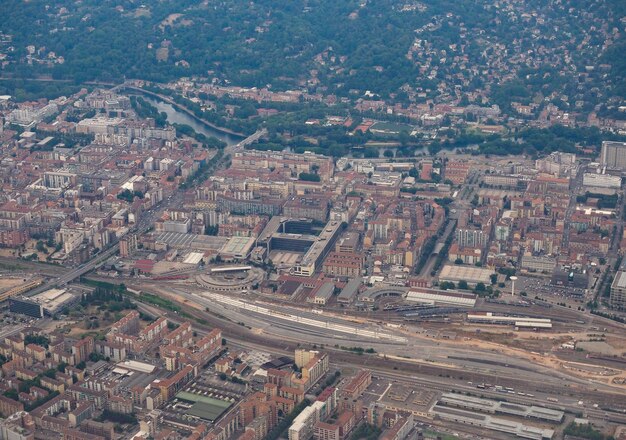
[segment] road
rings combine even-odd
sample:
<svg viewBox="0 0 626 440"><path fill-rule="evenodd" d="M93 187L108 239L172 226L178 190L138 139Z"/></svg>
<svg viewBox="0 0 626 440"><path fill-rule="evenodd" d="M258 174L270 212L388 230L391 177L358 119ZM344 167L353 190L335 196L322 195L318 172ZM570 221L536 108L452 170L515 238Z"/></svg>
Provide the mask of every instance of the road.
<svg viewBox="0 0 626 440"><path fill-rule="evenodd" d="M403 362L411 362L403 367L413 371L428 372L432 375L460 375L495 384L522 383L519 388L544 390L553 389L554 393L573 387L586 392L591 388L604 392L615 393L617 388L600 383L595 383L543 365L533 361L487 348L465 345L460 341L453 342L425 337L406 332L397 333L409 339L407 344L394 344L387 340L379 340L361 335L350 336L322 328L317 328L286 321L280 317L257 314L251 309L243 309L222 304L197 292L193 293L186 288L167 287L167 292L176 294L182 303L199 305L204 309L199 313L214 325L223 328L228 338L235 337L242 340L272 347L301 343L321 345L328 347L336 346L373 348L377 353L400 357ZM159 288L149 288L155 284L141 282L137 288L159 294ZM295 313L297 309L272 305L279 312ZM324 314L325 319L335 322L343 318ZM299 310L304 318L312 316L311 312ZM385 326L384 331L392 331ZM210 313L205 313L205 307Z"/></svg>
<svg viewBox="0 0 626 440"><path fill-rule="evenodd" d="M101 265L119 251L119 243L117 243L96 255L88 262L61 275L55 279L36 288L28 292L26 296L32 296L54 287L60 287L64 286ZM139 221L129 232L140 235L146 232L153 226L154 222L165 210L173 208L179 208L182 206L183 198L177 196L178 191L173 194L142 215ZM238 151L240 151L247 145L254 142L267 133L267 129L261 129L238 143L225 148L224 152L231 155Z"/></svg>
<svg viewBox="0 0 626 440"><path fill-rule="evenodd" d="M535 377L534 373L518 369L517 359L504 356L509 374L504 374L499 370L490 371L477 368L476 363L471 361L461 361L453 356L445 355L449 348L438 345L435 341L431 341L431 348L415 347L417 351L425 352L429 356L447 359L447 366L427 363L407 364L408 360L382 357L382 354L361 356L334 348L332 335L324 335L325 350L329 351L333 365L358 369L367 368L376 376L390 381L399 382L418 388L425 388L443 392L464 392L521 404L542 406L582 413L587 417L603 420L609 419L621 423L626 423L626 414L606 411L601 407L626 408L626 397L615 389L585 380L557 374L547 369L541 374L542 378ZM241 311L225 309L197 295L188 294L188 300L210 308L212 313L192 311L206 318L209 324L222 328L230 346L241 349L263 351L277 356L291 355L294 347L303 344L310 344L317 339L301 329L299 334L296 329L289 329L290 338L270 333L274 323L251 315L244 317L246 325L236 324ZM514 387L516 391L521 391L534 395L503 394L492 389L476 389L476 385L482 382ZM154 315L160 313L152 306L141 305L141 310ZM167 318L177 323L184 321L176 314L165 312ZM468 356L479 356L474 349L469 348L463 352ZM210 328L193 324L200 335ZM558 397L559 403L548 402L547 397ZM501 355L491 353L484 360ZM584 400L585 406L578 405L579 400ZM254 326L254 330L248 330L247 326ZM264 327L255 327L260 322ZM599 408L592 407L597 403Z"/></svg>
<svg viewBox="0 0 626 440"><path fill-rule="evenodd" d="M570 220L576 209L577 203L576 198L582 186L582 182L585 168L585 164L579 164L576 169L576 175L570 184L570 190L571 194L570 198L570 202L566 211L564 221L563 242L561 247L566 250L569 246L569 237L571 229L570 224Z"/></svg>
<svg viewBox="0 0 626 440"><path fill-rule="evenodd" d="M87 262L80 266L72 269L52 280L28 292L26 296L32 296L54 287L62 287L73 281L103 264L111 257L117 253L119 249L119 242L100 252ZM176 193L158 204L153 208L143 214L138 222L130 229L129 233L142 234L146 232L151 228L155 221L165 210L182 206L183 197L177 197Z"/></svg>

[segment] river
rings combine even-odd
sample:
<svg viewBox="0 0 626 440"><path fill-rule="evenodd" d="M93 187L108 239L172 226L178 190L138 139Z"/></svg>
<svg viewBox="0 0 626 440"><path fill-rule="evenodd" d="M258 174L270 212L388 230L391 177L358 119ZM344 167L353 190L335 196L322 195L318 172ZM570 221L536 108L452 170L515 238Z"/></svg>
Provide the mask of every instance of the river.
<svg viewBox="0 0 626 440"><path fill-rule="evenodd" d="M194 129L197 133L201 133L209 137L215 137L227 143L227 145L234 145L241 141L241 137L231 135L215 129L195 119L189 115L178 110L170 104L146 95L141 95L142 98L158 109L159 112L164 112L167 116L167 121L171 124L175 123L188 125ZM377 147L379 151L379 158L384 158L384 151L388 149L392 151L395 155L399 147L387 147L381 146ZM414 155L429 155L428 151L426 147L421 147L414 150ZM352 159L355 155L351 151L345 156ZM451 153L457 152L458 148L443 151ZM471 149L475 149L478 145L474 145L464 148ZM291 148L287 147L284 151L292 152ZM355 157L359 157L358 152Z"/></svg>
<svg viewBox="0 0 626 440"><path fill-rule="evenodd" d="M184 124L193 128L197 133L201 133L208 137L215 137L225 142L230 146L238 143L242 138L222 132L200 122L189 115L178 110L170 104L153 98L148 96L142 95L141 97L146 101L158 109L159 112L164 112L167 116L167 121L171 124Z"/></svg>

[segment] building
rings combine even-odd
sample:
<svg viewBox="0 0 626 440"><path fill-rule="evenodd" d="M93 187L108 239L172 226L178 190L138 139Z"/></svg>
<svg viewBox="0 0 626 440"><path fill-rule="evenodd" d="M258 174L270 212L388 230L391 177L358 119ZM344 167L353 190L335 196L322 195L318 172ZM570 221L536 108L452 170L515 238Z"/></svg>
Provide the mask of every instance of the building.
<svg viewBox="0 0 626 440"><path fill-rule="evenodd" d="M284 215L294 218L309 218L321 222L326 222L328 217L329 209L329 201L328 197L307 195L295 197L285 203L283 210Z"/></svg>
<svg viewBox="0 0 626 440"><path fill-rule="evenodd" d="M380 440L402 440L407 437L413 428L414 424L414 418L413 414L409 414L399 417L393 424L393 426L382 433Z"/></svg>
<svg viewBox="0 0 626 440"><path fill-rule="evenodd" d="M357 232L349 232L340 238L337 243L335 248L335 252L340 253L356 253L357 249L360 239L360 234Z"/></svg>
<svg viewBox="0 0 626 440"><path fill-rule="evenodd" d="M319 420L321 410L324 405L324 403L320 401L316 401L311 405L305 408L294 420L288 431L288 436L289 440L309 440L314 434L314 429L315 425Z"/></svg>
<svg viewBox="0 0 626 440"><path fill-rule="evenodd" d="M523 255L521 263L521 268L529 271L538 272L552 273L556 266L556 260L553 258L545 256L541 256Z"/></svg>
<svg viewBox="0 0 626 440"><path fill-rule="evenodd" d="M466 162L454 161L450 160L445 166L444 176L446 180L450 180L453 184L458 185L464 183L466 179L470 169L470 165Z"/></svg>
<svg viewBox="0 0 626 440"><path fill-rule="evenodd" d="M494 272L491 270L483 268L470 266L452 265L445 265L441 271L439 278L440 282L445 281L452 282L456 284L460 281L465 281L471 286L475 286L476 284L481 283L488 285L490 284L490 277Z"/></svg>
<svg viewBox="0 0 626 440"><path fill-rule="evenodd" d="M481 229L476 229L458 228L456 231L456 239L459 247L463 248L466 247L481 247L481 248L486 246L489 238L489 234Z"/></svg>
<svg viewBox="0 0 626 440"><path fill-rule="evenodd" d="M615 170L626 171L626 142L604 141L603 140L600 158L600 163L602 167Z"/></svg>
<svg viewBox="0 0 626 440"><path fill-rule="evenodd" d="M334 293L335 288L334 284L330 282L325 282L321 286L314 291L313 302L318 305L326 305L331 299Z"/></svg>
<svg viewBox="0 0 626 440"><path fill-rule="evenodd" d="M341 291L338 296L337 299L338 302L344 304L348 304L352 302L359 292L362 283L360 278L352 278Z"/></svg>
<svg viewBox="0 0 626 440"><path fill-rule="evenodd" d="M341 391L341 398L356 399L368 388L372 381L371 371L367 370L362 370L354 376L351 380Z"/></svg>
<svg viewBox="0 0 626 440"><path fill-rule="evenodd" d="M412 302L416 302L422 304L441 306L470 307L470 308L475 306L477 296L475 294L459 292L455 292L440 290L425 288L413 288L407 293L406 300Z"/></svg>
<svg viewBox="0 0 626 440"><path fill-rule="evenodd" d="M19 411L24 411L24 406L22 403L9 398L2 395L0 395L0 414L5 418Z"/></svg>
<svg viewBox="0 0 626 440"><path fill-rule="evenodd" d="M616 275L611 285L610 294L610 305L614 308L620 310L626 310L626 271L619 271Z"/></svg>
<svg viewBox="0 0 626 440"><path fill-rule="evenodd" d="M29 413L21 411L14 414L1 421L0 422L0 439L13 440L35 440L35 424L33 418Z"/></svg>
<svg viewBox="0 0 626 440"><path fill-rule="evenodd" d="M330 252L323 263L323 272L328 275L339 277L355 278L361 276L363 268L364 260L363 255L358 253L338 252Z"/></svg>
<svg viewBox="0 0 626 440"><path fill-rule="evenodd" d="M247 259L256 243L256 239L253 237L240 237L234 236L229 239L219 252L219 254L225 261L240 260Z"/></svg>
<svg viewBox="0 0 626 440"><path fill-rule="evenodd" d="M327 422L319 421L315 424L314 431L314 436L315 440L343 440L349 436L356 423L356 419L355 414L349 411L343 411L334 420Z"/></svg>
<svg viewBox="0 0 626 440"><path fill-rule="evenodd" d="M43 318L44 314L43 307L42 305L28 299L24 298L9 298L9 310L14 313L18 313L36 318Z"/></svg>
<svg viewBox="0 0 626 440"><path fill-rule="evenodd" d="M605 174L589 173L585 173L583 177L583 186L591 192L594 192L594 189L600 189L605 190L601 192L605 192L607 190L611 190L610 193L614 193L620 189L622 181L621 177Z"/></svg>

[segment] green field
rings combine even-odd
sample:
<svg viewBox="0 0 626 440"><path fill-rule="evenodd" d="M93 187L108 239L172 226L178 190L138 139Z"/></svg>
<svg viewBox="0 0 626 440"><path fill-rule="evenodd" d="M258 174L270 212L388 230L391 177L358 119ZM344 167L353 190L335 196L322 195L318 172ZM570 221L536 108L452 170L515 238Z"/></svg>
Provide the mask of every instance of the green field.
<svg viewBox="0 0 626 440"><path fill-rule="evenodd" d="M410 133L412 132L414 128L407 124L387 122L377 122L371 126L370 130L377 131L381 131L386 132L390 134L398 134L403 131Z"/></svg>

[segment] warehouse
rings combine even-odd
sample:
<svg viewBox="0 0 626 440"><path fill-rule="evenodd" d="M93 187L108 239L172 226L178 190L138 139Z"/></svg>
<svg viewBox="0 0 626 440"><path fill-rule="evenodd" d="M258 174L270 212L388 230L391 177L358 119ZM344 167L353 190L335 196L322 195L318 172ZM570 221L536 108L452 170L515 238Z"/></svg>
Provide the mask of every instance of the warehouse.
<svg viewBox="0 0 626 440"><path fill-rule="evenodd" d="M429 305L440 305L466 307L474 307L476 302L476 295L468 293L454 292L441 290L422 288L417 288L409 291L406 296L406 301L416 302Z"/></svg>
<svg viewBox="0 0 626 440"><path fill-rule="evenodd" d="M227 243L223 246L219 252L219 254L225 261L240 260L246 259L250 255L251 251L255 244L255 237L239 237L235 236L230 238Z"/></svg>
<svg viewBox="0 0 626 440"><path fill-rule="evenodd" d="M515 404L453 393L444 393L440 398L439 403L464 409L478 411L491 414L503 414L528 418L533 418L558 423L562 422L565 412L541 407Z"/></svg>
<svg viewBox="0 0 626 440"><path fill-rule="evenodd" d="M494 272L488 269L473 266L455 265L445 265L441 271L439 278L439 282L445 281L449 282L458 283L459 281L463 281L467 282L469 286L474 286L479 283L482 283L486 285L490 285L490 277Z"/></svg>
<svg viewBox="0 0 626 440"><path fill-rule="evenodd" d="M491 312L478 312L474 313L467 313L467 322L488 324L507 325L514 325L515 327L536 328L551 329L552 325L551 320L546 318L539 318L516 316L499 315Z"/></svg>
<svg viewBox="0 0 626 440"><path fill-rule="evenodd" d="M351 303L358 293L362 283L360 278L351 279L341 291L338 296L337 301L343 304L347 304Z"/></svg>
<svg viewBox="0 0 626 440"><path fill-rule="evenodd" d="M554 430L550 429L545 429L522 424L522 423L492 416L455 408L447 407L438 403L431 408L431 413L439 419L460 423L511 434L521 438L536 440L542 440L551 439L554 435Z"/></svg>

